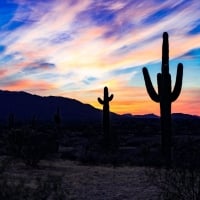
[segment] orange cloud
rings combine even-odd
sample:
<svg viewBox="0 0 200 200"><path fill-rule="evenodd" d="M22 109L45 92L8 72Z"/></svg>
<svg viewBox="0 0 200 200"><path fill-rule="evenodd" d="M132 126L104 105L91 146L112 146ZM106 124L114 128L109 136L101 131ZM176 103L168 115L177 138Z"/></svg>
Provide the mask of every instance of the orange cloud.
<svg viewBox="0 0 200 200"><path fill-rule="evenodd" d="M22 80L20 80L12 81L6 84L2 85L1 84L1 89L5 90L16 91L30 91L34 92L32 91L38 91L36 92L43 90L50 90L54 88L53 84L47 82L41 81L36 81L24 79Z"/></svg>

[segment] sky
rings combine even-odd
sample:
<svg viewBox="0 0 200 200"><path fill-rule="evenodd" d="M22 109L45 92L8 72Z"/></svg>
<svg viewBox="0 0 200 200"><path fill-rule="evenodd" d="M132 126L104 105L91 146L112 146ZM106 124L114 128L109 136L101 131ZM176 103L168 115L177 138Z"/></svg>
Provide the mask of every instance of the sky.
<svg viewBox="0 0 200 200"><path fill-rule="evenodd" d="M84 103L93 105L97 108L103 108L98 102L96 97L103 97L103 86L108 86L110 94L114 94L114 98L110 103L111 111L121 114L130 113L134 115L152 113L159 115L159 104L152 101L147 93L142 72L143 66L147 67L156 91L157 87L156 75L161 72L161 60L162 38L163 32L168 32L169 38L170 71L172 78L172 88L175 81L177 66L180 61L184 65L183 78L183 86L180 96L172 105L172 112L179 112L200 115L200 5L199 0L125 0L9 0L0 0L0 90L23 91L43 96L61 96L76 99Z"/></svg>

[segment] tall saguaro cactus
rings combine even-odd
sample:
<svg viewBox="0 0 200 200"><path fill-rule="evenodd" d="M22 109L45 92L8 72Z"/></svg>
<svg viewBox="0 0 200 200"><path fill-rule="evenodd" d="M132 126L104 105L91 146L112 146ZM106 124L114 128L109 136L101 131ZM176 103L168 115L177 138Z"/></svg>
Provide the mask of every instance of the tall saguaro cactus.
<svg viewBox="0 0 200 200"><path fill-rule="evenodd" d="M103 105L103 130L105 142L109 145L111 143L112 137L110 133L110 119L109 102L113 100L114 95L112 93L109 97L108 88L106 87L104 87L104 96L103 100L100 98L98 98L98 102Z"/></svg>
<svg viewBox="0 0 200 200"><path fill-rule="evenodd" d="M171 162L171 139L172 135L171 122L171 103L175 101L178 97L181 91L182 83L183 71L183 67L182 63L179 63L177 68L176 81L174 87L172 91L171 84L171 76L169 72L169 54L168 33L164 31L163 35L162 56L162 60L161 73L158 73L157 76L158 92L156 92L152 84L147 68L143 67L143 74L147 91L151 99L156 102L161 104L160 105L161 125L161 132L162 136L161 138L162 148L162 152L167 162Z"/></svg>

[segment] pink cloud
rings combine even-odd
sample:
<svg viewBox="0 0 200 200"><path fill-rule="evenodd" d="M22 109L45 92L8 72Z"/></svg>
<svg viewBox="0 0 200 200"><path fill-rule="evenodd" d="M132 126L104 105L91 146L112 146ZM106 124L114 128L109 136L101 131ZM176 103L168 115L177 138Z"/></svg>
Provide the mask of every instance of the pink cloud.
<svg viewBox="0 0 200 200"><path fill-rule="evenodd" d="M1 84L1 89L5 90L16 91L32 91L36 90L34 91L46 90L50 90L55 88L53 84L43 81L35 81L26 79L22 79L22 80L11 81L2 85Z"/></svg>

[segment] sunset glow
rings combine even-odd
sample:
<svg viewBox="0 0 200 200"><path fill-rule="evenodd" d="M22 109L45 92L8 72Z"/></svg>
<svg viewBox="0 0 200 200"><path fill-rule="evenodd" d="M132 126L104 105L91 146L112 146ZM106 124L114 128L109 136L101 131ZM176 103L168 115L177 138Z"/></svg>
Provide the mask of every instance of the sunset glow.
<svg viewBox="0 0 200 200"><path fill-rule="evenodd" d="M156 0L122 0L45 0L1 0L0 5L0 90L24 91L43 96L62 96L76 99L101 109L101 105L97 101L97 97L103 97L103 86L108 86L110 94L114 94L114 98L111 103L111 111L118 113L145 114L150 113L159 114L159 105L151 100L146 91L142 73L142 67L147 67L154 85L157 90L157 75L161 70L161 59L162 37L163 32L168 32L169 36L170 64L170 72L172 76L172 87L174 84L178 62L184 63L183 78L183 87L178 100L172 104L172 112L181 112L191 114L200 115L200 5L199 0L168 0L164 1Z"/></svg>

